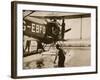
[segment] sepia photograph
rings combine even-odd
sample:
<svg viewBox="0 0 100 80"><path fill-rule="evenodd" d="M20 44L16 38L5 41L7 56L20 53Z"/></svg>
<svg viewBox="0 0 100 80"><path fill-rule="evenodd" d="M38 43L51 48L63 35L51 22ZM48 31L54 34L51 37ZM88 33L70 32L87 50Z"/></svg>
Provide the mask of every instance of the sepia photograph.
<svg viewBox="0 0 100 80"><path fill-rule="evenodd" d="M12 36L12 41L11 66L11 72L12 78L19 78L36 77L57 76L69 75L90 74L97 73L97 6L91 6L77 5L59 4L43 3L25 2L17 1L13 1L11 6L12 12L12 16L11 20L12 24L11 32Z"/></svg>
<svg viewBox="0 0 100 80"><path fill-rule="evenodd" d="M29 69L40 68L44 68L69 67L75 67L90 66L91 64L91 14L83 13L74 13L66 12L55 12L37 11L23 10L23 49L23 69Z"/></svg>

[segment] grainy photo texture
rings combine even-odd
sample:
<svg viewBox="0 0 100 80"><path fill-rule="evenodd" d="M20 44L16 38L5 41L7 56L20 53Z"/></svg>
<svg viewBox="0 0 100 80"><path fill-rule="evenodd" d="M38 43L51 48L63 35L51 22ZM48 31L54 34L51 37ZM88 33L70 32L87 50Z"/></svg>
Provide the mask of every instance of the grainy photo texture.
<svg viewBox="0 0 100 80"><path fill-rule="evenodd" d="M23 56L23 69L32 69L51 68L59 68L76 67L81 67L90 66L91 64L91 14L89 13L68 12L47 11L29 10L24 10L22 11L23 17Z"/></svg>

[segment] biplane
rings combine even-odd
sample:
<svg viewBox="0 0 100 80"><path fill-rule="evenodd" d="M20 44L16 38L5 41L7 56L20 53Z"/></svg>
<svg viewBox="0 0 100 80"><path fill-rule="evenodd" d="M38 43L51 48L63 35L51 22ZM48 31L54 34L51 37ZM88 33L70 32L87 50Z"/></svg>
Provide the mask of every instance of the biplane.
<svg viewBox="0 0 100 80"><path fill-rule="evenodd" d="M57 12L42 12L36 11L24 10L23 13L23 35L25 35L29 37L34 38L38 41L37 42L39 45L36 46L38 47L35 53L38 53L39 46L43 51L45 51L44 47L45 48L47 44L52 44L52 46L53 46L60 41L66 41L64 38L64 34L72 29L70 28L69 27L66 31L65 28L66 25L65 20L67 18L76 17L80 17L80 14L77 14L77 16L71 15L67 16L69 15L65 15L65 13L61 13L60 15L57 15ZM91 16L88 14L81 14L81 16ZM60 20L61 22L60 24L57 20Z"/></svg>

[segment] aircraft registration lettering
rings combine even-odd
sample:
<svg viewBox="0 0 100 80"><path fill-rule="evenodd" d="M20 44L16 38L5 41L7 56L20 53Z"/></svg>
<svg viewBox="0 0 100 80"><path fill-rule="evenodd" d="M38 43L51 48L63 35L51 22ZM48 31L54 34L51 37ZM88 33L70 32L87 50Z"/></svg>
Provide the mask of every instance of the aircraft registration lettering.
<svg viewBox="0 0 100 80"><path fill-rule="evenodd" d="M46 31L45 26L32 23L31 25L24 25L24 28L23 28L25 32L27 29L28 28L30 28L31 32L43 34L45 34Z"/></svg>
<svg viewBox="0 0 100 80"><path fill-rule="evenodd" d="M35 32L35 24L32 24L32 32Z"/></svg>
<svg viewBox="0 0 100 80"><path fill-rule="evenodd" d="M43 34L45 34L46 30L46 28L44 27L42 27L43 31Z"/></svg>
<svg viewBox="0 0 100 80"><path fill-rule="evenodd" d="M33 27L32 25L32 32L45 34L46 31L44 30L46 30L45 27L46 26L35 24L32 23Z"/></svg>
<svg viewBox="0 0 100 80"><path fill-rule="evenodd" d="M25 31L26 30L26 26L24 24L23 30Z"/></svg>
<svg viewBox="0 0 100 80"><path fill-rule="evenodd" d="M40 29L39 25L36 25L36 33L40 33Z"/></svg>

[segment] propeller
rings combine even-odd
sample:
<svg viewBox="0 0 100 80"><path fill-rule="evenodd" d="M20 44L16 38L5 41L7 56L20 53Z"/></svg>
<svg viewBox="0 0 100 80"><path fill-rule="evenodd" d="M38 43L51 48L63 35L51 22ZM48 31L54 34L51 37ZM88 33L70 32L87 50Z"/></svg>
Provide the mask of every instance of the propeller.
<svg viewBox="0 0 100 80"><path fill-rule="evenodd" d="M64 35L65 29L65 20L63 16L62 20L62 24L61 35L61 39L64 39Z"/></svg>

